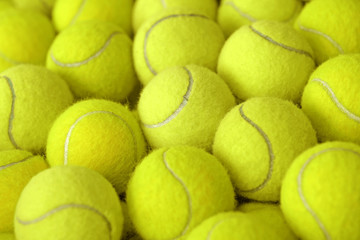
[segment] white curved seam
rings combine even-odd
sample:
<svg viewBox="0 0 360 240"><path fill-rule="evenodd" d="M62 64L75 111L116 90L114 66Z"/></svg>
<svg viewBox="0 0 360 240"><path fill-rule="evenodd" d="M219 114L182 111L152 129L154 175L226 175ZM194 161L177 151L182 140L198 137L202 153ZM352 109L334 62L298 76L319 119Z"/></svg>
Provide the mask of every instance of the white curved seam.
<svg viewBox="0 0 360 240"><path fill-rule="evenodd" d="M26 161L35 156L29 156L19 161L10 163L2 166L0 166L0 170L3 170L12 166Z"/></svg>
<svg viewBox="0 0 360 240"><path fill-rule="evenodd" d="M66 165L68 164L69 144L71 136L72 133L77 124L83 119L91 115L98 114L109 114L116 117L122 121L126 126L129 130L133 138L134 144L134 158L136 162L137 160L137 144L134 132L133 131L126 121L120 116L112 112L106 111L92 111L94 112L89 112L79 117L71 126L67 134L65 142L64 151L64 165Z"/></svg>
<svg viewBox="0 0 360 240"><path fill-rule="evenodd" d="M313 59L312 55L308 52L304 50L294 48L281 43L276 41L269 36L266 35L257 30L252 26L250 24L249 28L255 33L264 39L276 45L281 47L282 48L287 50L290 51L300 54L304 55L312 59Z"/></svg>
<svg viewBox="0 0 360 240"><path fill-rule="evenodd" d="M360 153L354 151L350 149L340 148L328 148L330 149L326 149L314 154L311 156L309 158L304 164L301 169L297 178L298 190L299 197L300 197L306 209L312 216L316 222L323 233L325 238L328 240L331 240L331 237L329 233L326 229L324 225L314 211L313 211L308 202L307 202L302 189L302 183L303 175L305 170L312 161L313 160L320 155L327 152L334 151L345 151L353 153L359 156L360 158Z"/></svg>
<svg viewBox="0 0 360 240"><path fill-rule="evenodd" d="M0 57L4 59L6 61L13 65L17 65L23 63L21 62L16 61L12 59L11 59L1 52L0 53Z"/></svg>
<svg viewBox="0 0 360 240"><path fill-rule="evenodd" d="M6 76L2 76L7 82L8 85L10 89L12 95L11 104L11 109L9 118L8 135L11 142L16 149L20 149L16 143L16 142L13 135L12 134L13 124L14 116L14 112L16 97L15 91L11 79Z"/></svg>
<svg viewBox="0 0 360 240"><path fill-rule="evenodd" d="M328 40L339 52L340 54L344 54L344 50L342 48L340 44L339 44L333 39L328 35L317 30L305 27L300 24L299 23L299 27L301 30L316 34L321 36Z"/></svg>
<svg viewBox="0 0 360 240"><path fill-rule="evenodd" d="M161 1L163 8L167 8L166 0L161 0Z"/></svg>
<svg viewBox="0 0 360 240"><path fill-rule="evenodd" d="M258 20L256 19L250 15L242 11L231 1L226 1L228 2L223 3L228 5L230 6L239 14L243 17L250 21L250 22L254 22Z"/></svg>
<svg viewBox="0 0 360 240"><path fill-rule="evenodd" d="M51 57L52 59L55 64L61 67L67 67L69 68L78 67L87 63L101 55L106 49L110 43L113 37L118 34L122 34L119 32L113 32L109 37L105 43L95 54L84 60L79 62L69 63L63 63L56 59L53 52L51 52Z"/></svg>
<svg viewBox="0 0 360 240"><path fill-rule="evenodd" d="M243 110L244 103L240 107L240 113L241 117L256 129L264 139L268 149L269 159L269 167L267 175L264 181L258 186L252 189L248 190L239 190L242 192L250 192L252 193L260 190L264 188L266 184L270 181L272 175L274 162L275 157L273 152L272 145L267 135L259 126L246 116Z"/></svg>
<svg viewBox="0 0 360 240"><path fill-rule="evenodd" d="M216 228L218 227L225 222L232 219L236 218L235 215L234 217L226 218L228 219L223 219L219 221L215 224L213 226L210 230L207 236L206 240L211 240L212 235Z"/></svg>
<svg viewBox="0 0 360 240"><path fill-rule="evenodd" d="M311 81L319 83L324 89L326 91L333 102L341 112L342 112L349 118L359 123L360 123L360 117L356 115L349 110L343 105L340 102L336 96L334 92L328 84L324 81L318 78L314 79Z"/></svg>
<svg viewBox="0 0 360 240"><path fill-rule="evenodd" d="M29 225L37 223L58 212L66 209L71 208L83 209L88 210L95 213L101 217L106 223L107 227L109 231L109 239L111 239L111 234L112 228L111 223L103 213L96 209L87 205L81 204L77 204L71 203L69 204L65 204L55 208L47 212L41 216L35 219L27 221L21 220L21 219L17 217L17 220L20 224L25 225Z"/></svg>
<svg viewBox="0 0 360 240"><path fill-rule="evenodd" d="M185 184L181 179L180 177L176 175L176 174L170 167L166 160L166 150L163 154L163 161L165 165L168 170L173 176L182 186L184 189L186 193L187 199L188 200L189 212L188 219L186 225L183 230L180 236L176 237L175 239L179 238L185 235L187 232L189 228L192 216L192 208L191 195L188 189Z"/></svg>
<svg viewBox="0 0 360 240"><path fill-rule="evenodd" d="M176 117L178 116L178 115L184 108L187 104L189 100L190 96L193 86L193 81L194 83L193 77L191 73L188 69L184 67L189 76L189 84L187 90L187 91L183 97L183 100L179 106L168 118L161 122L156 124L147 124L143 123L144 127L149 128L155 128L160 127L168 123Z"/></svg>
<svg viewBox="0 0 360 240"><path fill-rule="evenodd" d="M79 17L83 10L87 1L88 0L83 0L77 12L74 16L69 25L71 26L71 25L75 24L75 23Z"/></svg>

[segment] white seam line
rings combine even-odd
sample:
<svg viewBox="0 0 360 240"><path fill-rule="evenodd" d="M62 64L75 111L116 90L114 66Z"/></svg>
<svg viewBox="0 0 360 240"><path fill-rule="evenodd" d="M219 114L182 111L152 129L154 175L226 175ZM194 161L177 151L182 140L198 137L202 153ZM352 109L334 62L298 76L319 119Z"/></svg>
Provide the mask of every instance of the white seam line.
<svg viewBox="0 0 360 240"><path fill-rule="evenodd" d="M215 224L213 226L210 230L207 236L206 240L210 240L212 236L213 233L217 227L225 222L225 221L237 218L238 217L233 216L225 219L222 219Z"/></svg>
<svg viewBox="0 0 360 240"><path fill-rule="evenodd" d="M328 35L317 30L305 27L300 24L299 23L299 27L301 30L316 34L321 36L328 40L339 52L340 54L344 54L344 50L342 48L340 44L339 44L333 39Z"/></svg>
<svg viewBox="0 0 360 240"><path fill-rule="evenodd" d="M14 116L14 112L16 96L12 81L11 80L11 79L6 76L2 76L7 82L8 85L10 89L12 95L11 110L9 118L8 135L11 142L16 149L20 149L16 143L16 142L13 135L12 134L13 124Z"/></svg>
<svg viewBox="0 0 360 240"><path fill-rule="evenodd" d="M187 104L189 100L190 96L193 86L193 81L194 83L193 77L191 73L188 69L184 67L189 76L189 84L187 90L187 91L183 97L183 100L179 106L168 118L161 122L156 124L148 124L142 123L144 127L149 128L157 128L162 126L168 123L176 117L178 116L178 115L183 109Z"/></svg>
<svg viewBox="0 0 360 240"><path fill-rule="evenodd" d="M258 186L252 189L248 190L240 190L240 192L248 192L252 193L260 190L264 188L266 184L270 181L272 174L274 161L275 157L273 151L271 143L268 137L264 131L256 124L244 114L243 109L244 104L243 103L240 107L239 111L242 118L251 125L258 131L265 141L268 149L269 157L269 167L267 175L265 180Z"/></svg>
<svg viewBox="0 0 360 240"><path fill-rule="evenodd" d="M161 0L161 1L163 8L167 8L167 4L166 4L165 0Z"/></svg>
<svg viewBox="0 0 360 240"><path fill-rule="evenodd" d="M196 14L178 14L174 15L170 15L160 19L153 24L146 33L144 41L144 50L143 48L144 54L144 58L147 66L150 71L154 76L155 74L156 76L157 72L151 65L147 55L147 45L149 37L150 34L155 27L162 22L166 20L171 18L182 17L198 17L206 19L210 19L207 17L202 15Z"/></svg>
<svg viewBox="0 0 360 240"><path fill-rule="evenodd" d="M118 34L122 34L119 32L113 32L109 37L105 43L95 54L84 60L79 62L69 63L65 63L58 61L51 50L51 57L52 59L55 64L61 67L67 67L69 68L78 67L87 63L101 55L106 49L110 43L113 37Z"/></svg>
<svg viewBox="0 0 360 240"><path fill-rule="evenodd" d="M11 59L4 54L5 53L0 52L0 57L2 58L9 63L13 65L17 65L22 63L24 62L19 62L12 59Z"/></svg>
<svg viewBox="0 0 360 240"><path fill-rule="evenodd" d="M312 59L313 59L312 55L308 52L304 50L294 48L278 42L271 38L271 37L264 34L257 30L252 26L250 24L249 28L255 33L264 39L268 41L289 51L304 55Z"/></svg>
<svg viewBox="0 0 360 240"><path fill-rule="evenodd" d="M98 210L90 206L89 206L82 204L77 204L71 203L69 204L65 204L57 207L47 212L43 215L35 219L29 221L25 221L18 218L20 217L17 217L17 220L20 224L25 225L29 225L37 223L58 212L66 209L71 208L83 209L91 211L95 213L100 216L103 220L105 220L107 227L109 231L109 239L113 238L111 236L112 228L111 223L103 213L102 213Z"/></svg>
<svg viewBox="0 0 360 240"><path fill-rule="evenodd" d="M311 81L319 83L328 94L331 99L333 102L341 112L342 112L349 118L359 123L360 123L360 117L356 115L350 111L344 106L343 106L337 98L334 92L328 84L324 81L318 78L314 79Z"/></svg>
<svg viewBox="0 0 360 240"><path fill-rule="evenodd" d="M241 11L235 4L235 3L231 1L228 1L223 4L226 4L230 6L238 13L243 17L250 21L250 22L254 22L258 20L256 19L250 15L245 13L246 12Z"/></svg>
<svg viewBox="0 0 360 240"><path fill-rule="evenodd" d="M79 17L83 10L85 6L85 4L87 1L88 0L83 0L77 12L74 16L69 25L70 26L74 24L75 24L75 23Z"/></svg>
<svg viewBox="0 0 360 240"><path fill-rule="evenodd" d="M303 175L305 170L311 162L313 160L320 155L327 152L334 151L345 151L353 153L359 156L360 158L360 153L357 152L350 149L340 148L329 148L316 153L309 157L300 170L299 174L297 178L298 189L297 189L302 202L303 202L304 206L306 209L313 217L317 223L319 227L323 233L326 239L328 240L332 239L329 233L326 229L324 225L316 214L312 209L309 204L306 200L302 189L302 183Z"/></svg>
<svg viewBox="0 0 360 240"><path fill-rule="evenodd" d="M163 161L167 169L180 184L181 184L185 191L187 196L188 203L189 209L189 213L187 223L179 237L174 238L176 239L185 235L189 228L192 216L192 206L191 197L190 193L185 184L181 179L180 177L175 174L175 173L170 167L166 160L166 150L163 154Z"/></svg>
<svg viewBox="0 0 360 240"><path fill-rule="evenodd" d="M64 149L64 165L66 165L68 164L68 160L69 144L71 135L74 129L79 122L86 117L95 114L109 114L116 117L122 121L126 126L129 130L133 138L134 144L134 158L136 163L137 161L137 144L135 135L132 129L126 121L120 116L112 112L106 111L92 111L94 112L89 112L81 116L72 124L66 137Z"/></svg>
<svg viewBox="0 0 360 240"><path fill-rule="evenodd" d="M10 163L2 166L0 166L0 170L3 170L12 166L26 161L29 160L29 159L35 157L33 156L29 156L19 161Z"/></svg>

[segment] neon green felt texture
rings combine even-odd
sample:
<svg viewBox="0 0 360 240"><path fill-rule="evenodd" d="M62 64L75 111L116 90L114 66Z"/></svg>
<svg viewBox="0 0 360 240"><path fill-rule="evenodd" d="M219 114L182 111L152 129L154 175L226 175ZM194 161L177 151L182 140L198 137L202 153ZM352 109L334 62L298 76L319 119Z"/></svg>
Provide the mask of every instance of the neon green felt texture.
<svg viewBox="0 0 360 240"><path fill-rule="evenodd" d="M345 142L329 142L316 146L306 151L297 157L289 169L284 179L281 194L281 207L287 221L296 234L302 239L359 239L360 235L359 227L360 217L360 209L359 205L360 193L359 181L360 159L360 147L354 144ZM324 230L321 230L320 223L322 224Z"/></svg>
<svg viewBox="0 0 360 240"><path fill-rule="evenodd" d="M16 209L15 218L15 234L17 239L31 240L34 239L46 239L53 240L62 239L120 239L123 226L123 219L120 201L114 189L106 179L96 172L83 167L67 166L60 166L48 169L33 177L29 183L24 189L21 195Z"/></svg>
<svg viewBox="0 0 360 240"><path fill-rule="evenodd" d="M124 100L130 93L133 89L137 81L132 61L132 41L119 27L111 23L103 22L94 20L74 25L61 32L54 41L49 51L46 64L48 68L62 76L68 83L71 89L78 98L92 97L109 99L117 101Z"/></svg>
<svg viewBox="0 0 360 240"><path fill-rule="evenodd" d="M43 67L32 65L18 65L7 70L1 73L0 78L0 101L2 105L0 109L0 150L13 149L18 148L34 152L40 152L44 150L48 133L57 116L67 107L73 102L73 97L65 81L57 75Z"/></svg>
<svg viewBox="0 0 360 240"><path fill-rule="evenodd" d="M47 168L47 164L41 156L33 156L30 152L19 150L0 151L0 200L2 204L0 206L0 232L6 232L13 231L13 221L16 204L23 189L32 177L41 171Z"/></svg>
<svg viewBox="0 0 360 240"><path fill-rule="evenodd" d="M131 19L131 14L132 10L133 0L108 0L104 1L92 0L57 0L53 8L52 14L53 22L55 29L59 32L74 24L90 20L99 20L113 23L124 29L126 33L130 36L132 34Z"/></svg>
<svg viewBox="0 0 360 240"><path fill-rule="evenodd" d="M28 9L34 11L38 11L50 17L51 15L52 9L54 5L55 1L56 0L13 0L14 4L17 8Z"/></svg>
<svg viewBox="0 0 360 240"><path fill-rule="evenodd" d="M235 201L234 198L234 192L228 175L224 168L216 158L203 150L187 146L178 146L167 149L163 148L159 149L149 154L137 167L129 183L127 191L127 200L129 213L136 229L141 236L145 239L172 239L178 237L184 239L193 228L207 218L219 212L233 210Z"/></svg>
<svg viewBox="0 0 360 240"><path fill-rule="evenodd" d="M228 84L234 93L239 99L244 100L253 97L277 97L298 102L304 87L309 77L315 66L312 56L312 50L305 38L298 33L289 25L284 23L272 21L259 21L250 26L259 33L254 32L249 26L245 26L236 31L226 42L219 56L218 69L218 73Z"/></svg>
<svg viewBox="0 0 360 240"><path fill-rule="evenodd" d="M224 32L225 36L228 37L235 31L239 28L244 25L248 25L256 21L263 20L275 20L285 22L291 24L293 23L300 12L302 8L301 2L297 0L275 0L277 1L261 0L256 1L250 0L224 0L219 7L217 19Z"/></svg>
<svg viewBox="0 0 360 240"><path fill-rule="evenodd" d="M360 73L360 54L352 54L350 55L344 55L336 57L327 61L317 68L311 76L308 83L305 88L302 98L301 104L304 111L311 120L320 141L339 140L350 141L360 143L360 98L359 94L360 88L360 82L357 80Z"/></svg>
<svg viewBox="0 0 360 240"><path fill-rule="evenodd" d="M183 66L189 64L195 64L203 66L215 71L217 64L218 56L224 43L224 37L221 29L217 23L205 16L194 11L186 10L172 10L170 9L150 19L143 24L135 36L133 53L135 69L140 81L145 85L158 73L167 68L175 66Z"/></svg>
<svg viewBox="0 0 360 240"><path fill-rule="evenodd" d="M275 98L253 98L233 108L224 118L221 122L215 136L213 148L213 152L229 171L231 177L238 194L251 199L262 201L278 201L280 197L280 192L281 182L288 168L295 157L308 148L316 144L316 134L304 113L293 104L291 102Z"/></svg>
<svg viewBox="0 0 360 240"><path fill-rule="evenodd" d="M202 13L210 18L215 20L217 11L218 4L216 0L200 0L196 1L190 0L166 0L162 1L156 0L137 0L134 4L133 12L132 17L132 23L134 32L136 32L144 22L164 10L176 8L190 9L195 10Z"/></svg>
<svg viewBox="0 0 360 240"><path fill-rule="evenodd" d="M11 232L7 233L0 233L0 240L16 240L14 234Z"/></svg>
<svg viewBox="0 0 360 240"><path fill-rule="evenodd" d="M47 52L55 36L54 30L52 24L46 17L39 13L25 10L18 10L14 8L10 8L0 12L0 40L1 44L0 51L0 72L1 72L15 65L22 63L28 63L40 65L44 66Z"/></svg>
<svg viewBox="0 0 360 240"><path fill-rule="evenodd" d="M65 111L55 122L50 131L47 144L47 160L51 166L62 165L78 165L90 168L99 172L107 178L114 186L119 194L125 191L126 185L135 166L141 159L145 152L145 141L138 123L130 111L122 105L117 103L105 100L87 100L76 103Z"/></svg>
<svg viewBox="0 0 360 240"><path fill-rule="evenodd" d="M235 104L234 97L224 81L217 75L206 68L194 65L190 65L183 67L176 67L165 70L155 77L142 91L138 105L138 111L142 124L142 128L149 144L154 148L178 145L191 145L196 146L210 150L216 130L220 122L225 115Z"/></svg>

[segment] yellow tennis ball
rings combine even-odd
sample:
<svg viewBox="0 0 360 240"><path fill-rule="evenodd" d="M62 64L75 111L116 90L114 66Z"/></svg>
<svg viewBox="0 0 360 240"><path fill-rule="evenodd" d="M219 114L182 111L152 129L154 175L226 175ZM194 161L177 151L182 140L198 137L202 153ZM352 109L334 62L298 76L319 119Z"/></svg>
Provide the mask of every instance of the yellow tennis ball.
<svg viewBox="0 0 360 240"><path fill-rule="evenodd" d="M189 10L167 10L145 22L141 27L137 33L134 40L134 48L133 52L135 69L141 82L145 85L158 73L167 68L175 66L183 66L189 64L195 64L207 67L215 72L217 64L218 56L224 43L224 37L221 29L217 23L205 16Z"/></svg>
<svg viewBox="0 0 360 240"><path fill-rule="evenodd" d="M5 71L0 74L0 100L1 104L0 111L0 150L13 149L21 149L36 152L41 152L45 147L48 133L53 123L59 114L73 102L73 97L65 81L57 75L44 67L32 65L18 65Z"/></svg>
<svg viewBox="0 0 360 240"><path fill-rule="evenodd" d="M217 19L225 34L227 38L235 31L239 28L244 25L248 25L254 22L261 20L275 20L292 24L302 9L302 5L301 1L295 0L277 0L273 1L265 0L259 0L255 1L251 0L224 0L219 7Z"/></svg>
<svg viewBox="0 0 360 240"><path fill-rule="evenodd" d="M316 146L304 152L297 157L289 169L283 181L281 193L281 207L287 221L298 237L305 240L316 239L360 239L360 207L359 203L360 195L360 177L359 173L360 169L360 146L352 143L340 142L328 142Z"/></svg>
<svg viewBox="0 0 360 240"><path fill-rule="evenodd" d="M23 63L28 63L40 65L44 66L47 52L55 36L55 32L49 19L40 13L23 10L18 10L14 8L10 8L0 12L0 72L1 72L15 65Z"/></svg>
<svg viewBox="0 0 360 240"><path fill-rule="evenodd" d="M270 201L275 202L279 200L280 194L281 182L288 168L291 164L294 158L302 152L316 144L316 134L305 114L291 102L275 98L253 98L233 108L225 117L221 122L214 139L213 152L229 171L232 180L238 194L247 198L262 201Z"/></svg>
<svg viewBox="0 0 360 240"><path fill-rule="evenodd" d="M215 19L217 10L218 4L216 0L199 0L195 1L191 0L160 0L162 1L154 0L137 0L134 4L132 15L132 24L134 32L136 32L144 22L157 14L162 11L166 9L173 8L183 8L192 9L200 12L212 19Z"/></svg>
<svg viewBox="0 0 360 240"><path fill-rule="evenodd" d="M347 55L341 55L325 62L316 69L311 76L304 90L301 103L303 110L310 119L316 131L320 141L339 140L350 141L360 143L360 84L359 80L360 68L360 54L351 54Z"/></svg>
<svg viewBox="0 0 360 240"><path fill-rule="evenodd" d="M106 179L96 172L83 167L67 166L61 166L48 169L40 173L32 178L21 194L16 209L14 223L15 221L15 234L17 239L28 240L42 239L53 240L67 239L71 240L82 239L96 240L111 239L120 239L123 226L123 219L120 201L113 187Z"/></svg>
<svg viewBox="0 0 360 240"><path fill-rule="evenodd" d="M135 227L139 234L145 239L171 239L180 238L184 239L190 231L205 219L219 212L233 210L235 201L234 196L234 191L227 172L216 158L203 150L187 146L177 146L170 148L161 148L151 153L146 157L142 161L136 168L134 173L128 185L127 194L128 211Z"/></svg>
<svg viewBox="0 0 360 240"><path fill-rule="evenodd" d="M125 191L127 183L134 168L145 153L145 141L142 134L140 126L130 111L125 107L117 103L105 100L85 100L77 103L71 106L58 117L54 123L49 133L47 145L47 159L50 166L63 165L77 165L87 167L97 171L104 175L114 186L119 194Z"/></svg>
<svg viewBox="0 0 360 240"><path fill-rule="evenodd" d="M11 232L7 233L0 233L0 240L16 240L15 237L15 235Z"/></svg>
<svg viewBox="0 0 360 240"><path fill-rule="evenodd" d="M32 177L41 171L47 168L47 165L44 159L40 156L33 156L30 152L19 150L10 150L6 151L0 151L0 224L0 232L6 232L13 231L15 208L20 195L23 189Z"/></svg>
<svg viewBox="0 0 360 240"><path fill-rule="evenodd" d="M29 9L34 11L38 11L50 17L51 15L52 9L54 5L55 1L56 0L13 0L14 3L16 7L24 9Z"/></svg>
<svg viewBox="0 0 360 240"><path fill-rule="evenodd" d="M322 0L318 1L312 1L306 4L295 23L295 28L299 30L308 40L314 51L317 64L319 64L325 61L329 58L346 53L356 53L360 52L360 19L359 15L360 9L360 1L356 0L339 1L337 0Z"/></svg>
<svg viewBox="0 0 360 240"><path fill-rule="evenodd" d="M143 130L149 144L154 148L178 145L192 145L210 150L216 130L220 122L225 115L235 104L235 100L230 90L224 81L216 74L204 67L193 65L189 65L184 67L176 67L170 68L158 74L142 91L138 105L138 112L142 125Z"/></svg>
<svg viewBox="0 0 360 240"><path fill-rule="evenodd" d="M94 97L101 98L105 98L118 101L123 100L128 96L133 89L137 80L135 74L132 57L132 41L119 27L111 23L103 22L94 20L73 25L60 33L54 41L48 53L46 66L51 70L57 73L67 81L71 89L78 98Z"/></svg>
<svg viewBox="0 0 360 240"><path fill-rule="evenodd" d="M306 40L289 25L284 23L273 21L260 21L248 26L244 26L235 32L226 42L219 56L218 68L218 74L227 82L234 93L240 99L245 100L252 97L277 97L298 102L304 87L309 77L315 66L312 49Z"/></svg>
<svg viewBox="0 0 360 240"><path fill-rule="evenodd" d="M59 32L76 23L83 22L89 20L100 20L113 23L121 27L128 35L132 35L131 18L131 14L132 10L133 0L108 0L104 1L94 0L56 0L52 13L53 22L55 29Z"/></svg>
<svg viewBox="0 0 360 240"><path fill-rule="evenodd" d="M0 0L0 11L6 10L6 9L14 7L12 1L8 0Z"/></svg>

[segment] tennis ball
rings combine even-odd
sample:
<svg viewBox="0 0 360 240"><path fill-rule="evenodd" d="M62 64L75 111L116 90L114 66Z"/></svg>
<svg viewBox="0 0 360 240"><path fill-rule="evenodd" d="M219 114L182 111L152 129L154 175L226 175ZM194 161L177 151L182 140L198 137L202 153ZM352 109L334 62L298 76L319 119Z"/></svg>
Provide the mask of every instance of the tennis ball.
<svg viewBox="0 0 360 240"><path fill-rule="evenodd" d="M310 239L360 239L360 230L359 226L360 218L360 207L359 203L360 195L360 177L359 173L360 169L360 146L352 143L342 142L328 142L316 146L304 152L297 157L289 169L283 181L281 192L281 207L287 221L298 237L305 240Z"/></svg>
<svg viewBox="0 0 360 240"><path fill-rule="evenodd" d="M221 122L215 136L213 147L213 153L224 165L229 171L229 173L238 194L244 197L260 201L268 201L275 202L279 200L280 194L281 182L288 168L295 157L305 150L316 144L316 134L305 114L291 102L275 98L253 98L233 108L224 118Z"/></svg>
<svg viewBox="0 0 360 240"><path fill-rule="evenodd" d="M84 239L94 240L113 239L120 239L123 226L123 219L120 201L114 189L108 181L96 172L83 167L73 166L59 166L44 171L32 178L21 194L16 209L14 223L15 221L15 234L17 239L29 240L42 239L54 240L67 239L71 240Z"/></svg>
<svg viewBox="0 0 360 240"><path fill-rule="evenodd" d="M306 37L313 49L315 54L315 59L318 65L329 58L346 53L356 53L360 52L360 18L358 13L360 12L360 1L356 0L339 1L337 0L320 0L318 1L312 1L306 4L295 23L295 28L301 32Z"/></svg>
<svg viewBox="0 0 360 240"><path fill-rule="evenodd" d="M29 9L34 11L38 11L50 17L51 15L52 9L54 5L55 1L56 0L13 0L14 3L17 8Z"/></svg>
<svg viewBox="0 0 360 240"><path fill-rule="evenodd" d="M132 15L132 24L134 32L136 32L144 22L157 14L162 11L173 8L183 8L192 9L200 12L212 19L215 19L217 10L218 4L216 0L202 0L198 1L186 0L160 0L162 1L154 0L137 0L134 4Z"/></svg>
<svg viewBox="0 0 360 240"><path fill-rule="evenodd" d="M308 79L315 66L312 49L306 40L289 25L284 23L273 21L260 21L248 26L244 26L235 32L226 42L219 56L218 69L218 73L228 84L234 93L239 99L244 100L253 97L277 97L298 102Z"/></svg>
<svg viewBox="0 0 360 240"><path fill-rule="evenodd" d="M25 186L34 175L47 168L47 165L44 159L40 156L33 156L30 152L19 150L10 150L6 151L0 151L0 203L1 201L0 210L0 232L6 232L13 231L13 221L16 205L21 192Z"/></svg>
<svg viewBox="0 0 360 240"><path fill-rule="evenodd" d="M55 29L59 32L76 23L82 22L90 20L99 20L113 23L124 29L127 34L130 35L132 34L131 20L131 14L132 10L133 0L108 0L104 1L92 0L56 0L52 12L53 22Z"/></svg>
<svg viewBox="0 0 360 240"><path fill-rule="evenodd" d="M161 13L145 22L135 35L133 52L135 69L141 82L145 85L159 72L167 68L175 66L184 66L188 64L195 64L207 67L215 72L218 56L224 43L224 37L221 29L216 22L205 16L192 11L184 10L169 10Z"/></svg>
<svg viewBox="0 0 360 240"><path fill-rule="evenodd" d="M14 234L11 232L7 233L0 233L0 240L16 240Z"/></svg>
<svg viewBox="0 0 360 240"><path fill-rule="evenodd" d="M8 0L0 0L0 11L7 10L5 9L12 8L13 6L13 5L12 1Z"/></svg>
<svg viewBox="0 0 360 240"><path fill-rule="evenodd" d="M50 166L65 165L77 165L87 167L99 172L112 183L119 194L125 191L127 182L136 165L145 153L145 141L142 134L140 126L130 111L125 107L117 103L105 100L85 100L77 103L71 106L58 117L54 123L49 133L47 145L47 159Z"/></svg>
<svg viewBox="0 0 360 240"><path fill-rule="evenodd" d="M40 13L12 8L9 8L0 12L0 72L1 72L15 65L22 63L28 63L40 65L44 66L47 52L55 36L55 33L51 23L47 18Z"/></svg>
<svg viewBox="0 0 360 240"><path fill-rule="evenodd" d="M186 238L187 234L197 225L207 218L217 213L234 209L234 205L235 201L233 188L228 175L225 169L216 158L203 150L188 146L178 146L169 148L162 148L154 151L144 158L141 163L137 166L131 179L128 185L127 194L127 201L129 214L138 233L145 239L165 239Z"/></svg>
<svg viewBox="0 0 360 240"><path fill-rule="evenodd" d="M273 1L265 0L260 0L256 1L250 0L224 0L219 7L217 21L218 19L219 24L223 30L226 37L228 37L235 31L239 28L244 25L248 25L254 22L261 20L275 20L284 22L292 24L295 20L302 8L302 4L301 1L295 0L277 0Z"/></svg>
<svg viewBox="0 0 360 240"><path fill-rule="evenodd" d="M176 67L170 68L158 74L142 91L138 105L138 113L141 120L144 133L149 144L154 148L178 145L192 145L210 150L216 130L220 122L225 115L235 104L235 100L230 90L224 81L216 74L204 67L193 65L189 65L184 67Z"/></svg>
<svg viewBox="0 0 360 240"><path fill-rule="evenodd" d="M97 21L94 20L73 25L59 34L54 41L48 53L46 65L49 69L57 73L67 81L71 89L78 98L94 97L99 98L105 98L117 101L124 100L130 93L136 84L136 79L132 61L132 41L121 29L112 23Z"/></svg>
<svg viewBox="0 0 360 240"><path fill-rule="evenodd" d="M73 97L65 81L57 75L44 67L32 65L18 65L5 71L0 74L0 100L1 104L0 111L0 150L15 149L21 149L31 151L37 153L44 150L48 133L53 123L59 114L72 103Z"/></svg>
<svg viewBox="0 0 360 240"><path fill-rule="evenodd" d="M303 110L310 119L316 131L320 141L339 140L350 141L360 143L360 98L359 94L360 88L360 83L358 77L360 73L360 54L349 54L336 57L325 62L316 69L311 76L304 90L301 103Z"/></svg>

